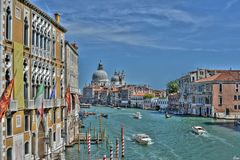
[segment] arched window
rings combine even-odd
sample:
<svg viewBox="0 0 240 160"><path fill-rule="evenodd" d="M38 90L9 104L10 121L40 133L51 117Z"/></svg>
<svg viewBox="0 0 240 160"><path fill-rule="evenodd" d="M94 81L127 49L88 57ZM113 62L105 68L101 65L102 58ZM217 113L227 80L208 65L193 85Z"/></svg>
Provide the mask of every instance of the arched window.
<svg viewBox="0 0 240 160"><path fill-rule="evenodd" d="M29 142L26 142L24 146L26 147L24 147L25 149L25 155L29 154Z"/></svg>
<svg viewBox="0 0 240 160"><path fill-rule="evenodd" d="M6 39L11 39L11 11L9 6L6 11Z"/></svg>
<svg viewBox="0 0 240 160"><path fill-rule="evenodd" d="M12 160L12 148L8 148L7 151L7 160Z"/></svg>
<svg viewBox="0 0 240 160"><path fill-rule="evenodd" d="M35 46L35 43L36 33L34 25L34 21L33 23L32 30L32 45Z"/></svg>
<svg viewBox="0 0 240 160"><path fill-rule="evenodd" d="M27 17L25 17L24 22L24 45L27 46L28 46L28 38L29 26Z"/></svg>
<svg viewBox="0 0 240 160"><path fill-rule="evenodd" d="M28 81L28 64L27 59L25 59L23 64L24 68L24 74L23 78L24 82L24 99L28 99L28 84L29 86Z"/></svg>

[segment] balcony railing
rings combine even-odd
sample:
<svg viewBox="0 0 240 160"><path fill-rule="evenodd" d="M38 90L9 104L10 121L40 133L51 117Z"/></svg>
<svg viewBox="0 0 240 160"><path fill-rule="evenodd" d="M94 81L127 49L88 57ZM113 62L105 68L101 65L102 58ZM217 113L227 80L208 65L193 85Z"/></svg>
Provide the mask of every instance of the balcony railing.
<svg viewBox="0 0 240 160"><path fill-rule="evenodd" d="M28 109L35 109L34 100L25 100L25 108Z"/></svg>
<svg viewBox="0 0 240 160"><path fill-rule="evenodd" d="M49 108L53 107L53 101L49 99L45 99L44 101L43 99L43 104L44 108Z"/></svg>
<svg viewBox="0 0 240 160"><path fill-rule="evenodd" d="M197 106L202 107L211 107L211 104L197 103L192 103L191 106L195 107L199 107Z"/></svg>
<svg viewBox="0 0 240 160"><path fill-rule="evenodd" d="M65 106L65 99L61 99L61 106Z"/></svg>
<svg viewBox="0 0 240 160"><path fill-rule="evenodd" d="M55 106L60 107L61 105L61 99L56 99L55 102Z"/></svg>
<svg viewBox="0 0 240 160"><path fill-rule="evenodd" d="M15 100L11 100L9 106L9 110L12 111L17 111L17 101Z"/></svg>

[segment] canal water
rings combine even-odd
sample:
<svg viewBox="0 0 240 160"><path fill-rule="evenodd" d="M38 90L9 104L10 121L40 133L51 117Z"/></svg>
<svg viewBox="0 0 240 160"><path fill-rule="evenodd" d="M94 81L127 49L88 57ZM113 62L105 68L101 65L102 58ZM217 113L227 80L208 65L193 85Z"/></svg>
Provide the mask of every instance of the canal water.
<svg viewBox="0 0 240 160"><path fill-rule="evenodd" d="M240 154L240 128L234 126L233 123L223 120L215 120L208 118L174 116L166 120L164 115L156 111L150 111L134 109L121 109L121 110L105 107L93 107L89 109L85 111L93 111L98 113L104 113L109 115L108 119L102 118L103 128L106 128L107 134L109 137L109 141L113 142L113 148L115 153L115 145L116 137L121 138L121 126L123 125L125 129L125 160L232 160L234 156L239 158ZM78 150L78 146L76 145L72 148L67 149L66 154L66 160L87 160L87 146L81 145L79 153ZM102 159L104 154L109 155L109 151L104 144L98 146L93 144L91 147L91 160ZM153 144L146 146L140 145L132 140L132 135L138 133L146 133L152 138ZM94 126L99 129L99 116L90 116L83 121L87 127L92 126L91 135L93 135ZM203 136L197 136L191 132L191 127L195 125L199 125L204 127L208 133ZM143 116L142 120L133 119L132 114L138 111L140 111Z"/></svg>

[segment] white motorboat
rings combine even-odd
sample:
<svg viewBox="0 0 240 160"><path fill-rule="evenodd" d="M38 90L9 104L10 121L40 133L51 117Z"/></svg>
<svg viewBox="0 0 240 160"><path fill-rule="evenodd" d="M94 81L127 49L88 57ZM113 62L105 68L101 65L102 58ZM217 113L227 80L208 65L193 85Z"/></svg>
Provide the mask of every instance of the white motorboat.
<svg viewBox="0 0 240 160"><path fill-rule="evenodd" d="M119 108L118 106L117 109L121 110L120 106Z"/></svg>
<svg viewBox="0 0 240 160"><path fill-rule="evenodd" d="M134 140L140 144L145 144L143 145L151 144L152 143L152 139L147 135L145 134L135 134L137 135L133 135L133 140Z"/></svg>
<svg viewBox="0 0 240 160"><path fill-rule="evenodd" d="M206 133L206 131L203 127L199 126L194 126L193 125L192 130L195 134L201 135L205 133Z"/></svg>
<svg viewBox="0 0 240 160"><path fill-rule="evenodd" d="M140 112L137 112L133 114L133 118L138 119L142 119L142 116Z"/></svg>

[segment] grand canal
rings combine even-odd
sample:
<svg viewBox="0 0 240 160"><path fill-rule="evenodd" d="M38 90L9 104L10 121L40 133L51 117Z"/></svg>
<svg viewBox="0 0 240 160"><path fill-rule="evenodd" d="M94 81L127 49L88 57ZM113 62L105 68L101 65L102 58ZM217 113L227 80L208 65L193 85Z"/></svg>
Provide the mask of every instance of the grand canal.
<svg viewBox="0 0 240 160"><path fill-rule="evenodd" d="M93 107L89 109L85 111L92 111L105 113L109 115L108 119L103 119L103 129L105 126L108 136L109 134L109 141L113 141L114 150L115 152L115 139L120 136L121 125L124 125L125 129L125 159L128 160L231 160L235 156L240 156L240 129L234 126L233 124L223 120L215 120L207 118L189 117L181 117L175 116L169 119L165 119L164 115L154 111L150 111L133 109L124 109L120 110L104 107ZM73 148L66 149L66 160L83 160L87 159L87 146L81 145L80 152L78 152L78 148L76 144ZM153 144L146 146L142 146L131 140L132 135L137 133L147 133L153 140ZM99 146L93 145L91 147L91 159L101 158L105 154L109 155L105 143ZM197 136L191 132L191 127L195 125L202 125L208 132L208 134L203 136ZM91 116L83 120L86 126L89 126L99 128L99 118L96 116ZM144 119L138 120L132 118L132 114L138 111L142 112L143 118Z"/></svg>

